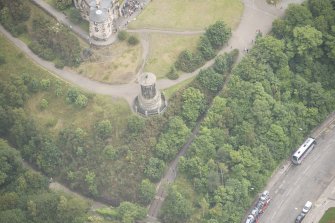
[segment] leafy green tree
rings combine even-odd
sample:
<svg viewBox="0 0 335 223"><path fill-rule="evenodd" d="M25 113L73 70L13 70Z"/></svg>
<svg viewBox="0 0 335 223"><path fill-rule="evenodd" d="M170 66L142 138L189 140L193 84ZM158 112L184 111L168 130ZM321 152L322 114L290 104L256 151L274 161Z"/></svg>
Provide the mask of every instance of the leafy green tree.
<svg viewBox="0 0 335 223"><path fill-rule="evenodd" d="M251 53L258 63L269 64L273 70L277 70L283 67L288 65L288 59L284 52L284 42L270 36L266 36L266 37L260 39L256 41L256 45L254 49L251 52Z"/></svg>
<svg viewBox="0 0 335 223"><path fill-rule="evenodd" d="M48 101L47 100L43 98L40 102L39 106L41 110L45 110L48 106Z"/></svg>
<svg viewBox="0 0 335 223"><path fill-rule="evenodd" d="M23 210L18 209L9 209L11 210L0 211L0 222L17 223L21 223L26 221Z"/></svg>
<svg viewBox="0 0 335 223"><path fill-rule="evenodd" d="M176 62L175 63L175 67L179 70L183 71L184 72L188 72L188 73L192 72L202 65L204 62L204 60L201 54L193 53L192 52L188 50L183 50L179 55Z"/></svg>
<svg viewBox="0 0 335 223"><path fill-rule="evenodd" d="M228 54L226 52L224 55L220 55L216 57L215 62L213 66L213 68L217 73L221 74L225 74L230 73L230 72L235 61L238 55L238 50L235 50Z"/></svg>
<svg viewBox="0 0 335 223"><path fill-rule="evenodd" d="M128 202L122 202L118 208L118 216L122 223L135 223L137 219L138 220L141 220L146 217L146 209L135 204Z"/></svg>
<svg viewBox="0 0 335 223"><path fill-rule="evenodd" d="M178 191L176 187L172 186L169 190L168 195L166 198L161 210L161 215L160 217L163 223L174 223L185 222L191 216L192 210L192 206L189 200L182 194Z"/></svg>
<svg viewBox="0 0 335 223"><path fill-rule="evenodd" d="M200 52L201 53L203 58L208 61L209 60L215 57L216 52L214 50L211 44L211 43L207 37L208 36L202 36L201 35L200 40L198 44L198 47L197 47Z"/></svg>
<svg viewBox="0 0 335 223"><path fill-rule="evenodd" d="M173 65L172 65L169 72L168 72L166 76L168 76L166 77L172 80L175 80L179 78L179 74L175 66Z"/></svg>
<svg viewBox="0 0 335 223"><path fill-rule="evenodd" d="M186 141L187 137L190 133L190 131L184 122L179 116L175 117L169 121L167 131L160 136L158 142L155 147L155 156L165 161L169 161L173 159L182 146Z"/></svg>
<svg viewBox="0 0 335 223"><path fill-rule="evenodd" d="M285 19L286 22L291 28L292 29L297 26L302 27L302 26L311 25L312 23L312 15L310 11L308 10L306 6L295 4L290 4L286 10Z"/></svg>
<svg viewBox="0 0 335 223"><path fill-rule="evenodd" d="M162 176L164 171L165 165L163 161L157 158L153 157L151 157L144 171L145 174L150 180L154 181L158 181Z"/></svg>
<svg viewBox="0 0 335 223"><path fill-rule="evenodd" d="M204 94L198 89L192 87L188 87L183 93L182 98L183 102L182 109L182 114L186 121L191 122L191 123L196 121L199 116L203 111L205 107Z"/></svg>
<svg viewBox="0 0 335 223"><path fill-rule="evenodd" d="M135 36L130 36L128 39L128 43L131 45L137 45L139 43L139 39Z"/></svg>
<svg viewBox="0 0 335 223"><path fill-rule="evenodd" d="M84 95L83 94L79 94L76 99L75 101L75 105L76 105L82 108L86 107L88 102L88 98Z"/></svg>
<svg viewBox="0 0 335 223"><path fill-rule="evenodd" d="M14 150L8 146L8 145L5 141L1 139L0 142L0 161L1 159L0 166L0 186L3 186L13 181L18 175L22 169L22 165L20 160L19 153Z"/></svg>
<svg viewBox="0 0 335 223"><path fill-rule="evenodd" d="M146 205L150 203L153 198L154 198L156 190L155 185L152 183L147 179L143 179L140 186L140 199L142 203L142 204Z"/></svg>
<svg viewBox="0 0 335 223"><path fill-rule="evenodd" d="M142 118L134 115L130 117L129 117L127 125L128 130L132 133L136 135L140 133L143 129L145 126L145 120Z"/></svg>
<svg viewBox="0 0 335 223"><path fill-rule="evenodd" d="M214 49L219 49L225 45L231 36L231 29L228 27L226 25L223 21L217 21L217 22L210 26L206 29L205 36L207 36L208 39Z"/></svg>
<svg viewBox="0 0 335 223"><path fill-rule="evenodd" d="M96 181L96 174L92 171L93 172L89 171L88 171L85 177L85 182L87 183L89 190L89 191L93 196L97 196L98 194L97 186Z"/></svg>
<svg viewBox="0 0 335 223"><path fill-rule="evenodd" d="M214 93L218 92L221 88L223 84L224 80L223 76L215 72L212 68L208 68L208 69L200 71L196 79L197 79L203 88L210 91Z"/></svg>
<svg viewBox="0 0 335 223"><path fill-rule="evenodd" d="M293 32L294 38L294 43L297 49L298 53L298 54L303 55L308 53L313 49L322 44L322 33L314 28L314 27L309 26L305 26L303 27L298 27L294 28Z"/></svg>
<svg viewBox="0 0 335 223"><path fill-rule="evenodd" d="M106 138L110 137L110 136L112 132L112 126L110 121L108 120L101 120L103 121L99 121L95 126L96 135L100 138L102 139L106 139Z"/></svg>

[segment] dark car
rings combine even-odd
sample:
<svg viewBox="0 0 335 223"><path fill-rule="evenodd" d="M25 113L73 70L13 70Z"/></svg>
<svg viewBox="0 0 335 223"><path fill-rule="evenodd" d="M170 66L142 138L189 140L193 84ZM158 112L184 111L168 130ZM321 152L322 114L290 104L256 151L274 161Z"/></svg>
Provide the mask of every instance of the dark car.
<svg viewBox="0 0 335 223"><path fill-rule="evenodd" d="M304 213L300 213L297 217L295 221L295 223L301 223L303 220L305 216L305 214Z"/></svg>

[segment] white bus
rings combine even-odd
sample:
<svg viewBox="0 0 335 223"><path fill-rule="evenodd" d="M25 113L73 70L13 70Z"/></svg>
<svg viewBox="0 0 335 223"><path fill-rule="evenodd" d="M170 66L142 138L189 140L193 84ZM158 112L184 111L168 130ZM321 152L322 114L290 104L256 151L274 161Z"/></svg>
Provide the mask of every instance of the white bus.
<svg viewBox="0 0 335 223"><path fill-rule="evenodd" d="M307 138L307 139L293 155L292 158L292 162L297 165L300 164L301 164L302 161L314 147L316 143L315 139L310 137L311 138Z"/></svg>

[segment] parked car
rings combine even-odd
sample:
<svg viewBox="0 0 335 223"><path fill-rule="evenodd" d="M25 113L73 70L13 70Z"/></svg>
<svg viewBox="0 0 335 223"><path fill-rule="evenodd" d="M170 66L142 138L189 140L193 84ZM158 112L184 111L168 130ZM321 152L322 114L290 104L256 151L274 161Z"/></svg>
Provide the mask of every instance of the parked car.
<svg viewBox="0 0 335 223"><path fill-rule="evenodd" d="M264 191L261 196L260 199L261 201L265 201L268 200L270 195L269 196L269 191Z"/></svg>
<svg viewBox="0 0 335 223"><path fill-rule="evenodd" d="M297 217L295 221L295 223L301 223L305 216L305 214L304 213L300 213Z"/></svg>
<svg viewBox="0 0 335 223"><path fill-rule="evenodd" d="M307 214L310 210L312 207L312 202L308 201L307 201L303 209L302 210L303 213Z"/></svg>

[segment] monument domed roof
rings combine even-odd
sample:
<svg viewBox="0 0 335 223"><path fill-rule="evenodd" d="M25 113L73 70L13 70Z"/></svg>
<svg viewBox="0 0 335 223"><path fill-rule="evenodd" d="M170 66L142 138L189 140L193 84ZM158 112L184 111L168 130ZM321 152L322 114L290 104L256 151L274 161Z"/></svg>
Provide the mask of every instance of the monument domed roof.
<svg viewBox="0 0 335 223"><path fill-rule="evenodd" d="M138 81L141 86L149 86L154 85L156 81L156 76L152 73L147 72L143 73L139 76Z"/></svg>

